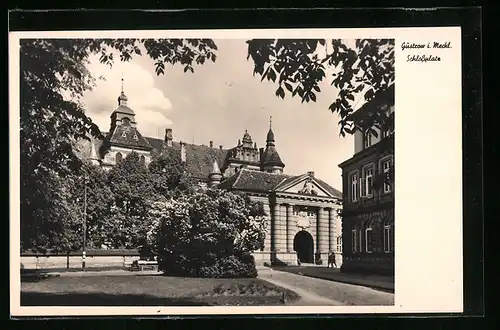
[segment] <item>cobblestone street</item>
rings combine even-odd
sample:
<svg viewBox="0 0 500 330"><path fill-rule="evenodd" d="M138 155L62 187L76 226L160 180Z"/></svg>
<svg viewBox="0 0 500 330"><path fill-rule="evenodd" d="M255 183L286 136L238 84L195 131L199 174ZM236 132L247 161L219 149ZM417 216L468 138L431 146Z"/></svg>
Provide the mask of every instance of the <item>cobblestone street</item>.
<svg viewBox="0 0 500 330"><path fill-rule="evenodd" d="M259 273L258 277L272 283L297 292L303 298L295 304L299 305L360 305L369 306L394 305L394 294L384 292L361 286L342 283L299 275L263 267L258 269Z"/></svg>

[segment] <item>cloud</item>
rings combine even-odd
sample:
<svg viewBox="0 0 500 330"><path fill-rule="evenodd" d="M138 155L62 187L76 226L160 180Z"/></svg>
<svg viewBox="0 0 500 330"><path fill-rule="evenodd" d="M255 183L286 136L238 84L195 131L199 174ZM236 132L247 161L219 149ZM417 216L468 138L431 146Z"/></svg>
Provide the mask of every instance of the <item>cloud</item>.
<svg viewBox="0 0 500 330"><path fill-rule="evenodd" d="M99 56L90 57L89 71L97 78L101 77L104 79L97 79L95 88L83 95L82 100L86 107L88 116L100 127L101 131L108 131L110 123L110 115L117 106L117 99L120 93L122 83L121 79L123 73L124 87L124 91L128 98L128 106L134 110L139 127L140 132L144 135L154 137L159 136L158 132L163 131L165 127L172 125L170 117L172 109L172 105L170 101L161 90L155 87L154 72L153 67L149 68L145 68L133 61L127 62L122 62L118 60L110 67L99 62ZM119 59L119 54L114 54L114 59Z"/></svg>

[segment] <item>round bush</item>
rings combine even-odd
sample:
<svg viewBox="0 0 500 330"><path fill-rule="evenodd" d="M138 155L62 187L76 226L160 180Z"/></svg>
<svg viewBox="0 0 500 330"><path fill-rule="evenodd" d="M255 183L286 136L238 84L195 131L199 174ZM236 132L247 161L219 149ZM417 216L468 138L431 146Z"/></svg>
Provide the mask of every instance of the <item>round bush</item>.
<svg viewBox="0 0 500 330"><path fill-rule="evenodd" d="M151 208L150 215L153 225L148 234L148 243L153 249L158 257L159 269L168 275L220 278L253 278L257 276L254 257L250 253L262 248L267 220L262 205L257 205L244 196L238 195L227 191L215 189L207 189L166 201L153 204Z"/></svg>

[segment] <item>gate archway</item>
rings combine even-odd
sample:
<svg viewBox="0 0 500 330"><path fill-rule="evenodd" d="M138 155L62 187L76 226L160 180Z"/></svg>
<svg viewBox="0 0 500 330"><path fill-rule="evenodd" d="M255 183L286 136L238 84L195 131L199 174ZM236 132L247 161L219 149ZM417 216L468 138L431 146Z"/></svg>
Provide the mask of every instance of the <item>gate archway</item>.
<svg viewBox="0 0 500 330"><path fill-rule="evenodd" d="M294 238L294 242L293 247L296 252L299 259L301 263L314 263L314 243L312 235L308 232L304 230L297 232Z"/></svg>

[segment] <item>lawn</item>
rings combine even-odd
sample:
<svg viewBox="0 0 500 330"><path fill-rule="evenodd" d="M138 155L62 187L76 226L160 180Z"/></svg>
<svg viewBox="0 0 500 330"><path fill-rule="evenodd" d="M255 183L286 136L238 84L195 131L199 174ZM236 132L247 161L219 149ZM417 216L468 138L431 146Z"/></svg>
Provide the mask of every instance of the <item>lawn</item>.
<svg viewBox="0 0 500 330"><path fill-rule="evenodd" d="M211 279L172 277L157 275L132 275L128 276L71 276L49 277L33 281L22 281L21 286L21 306L208 306L212 305L229 306L282 305L281 301L284 293L287 303L298 300L299 296L294 292L274 285L259 279Z"/></svg>

